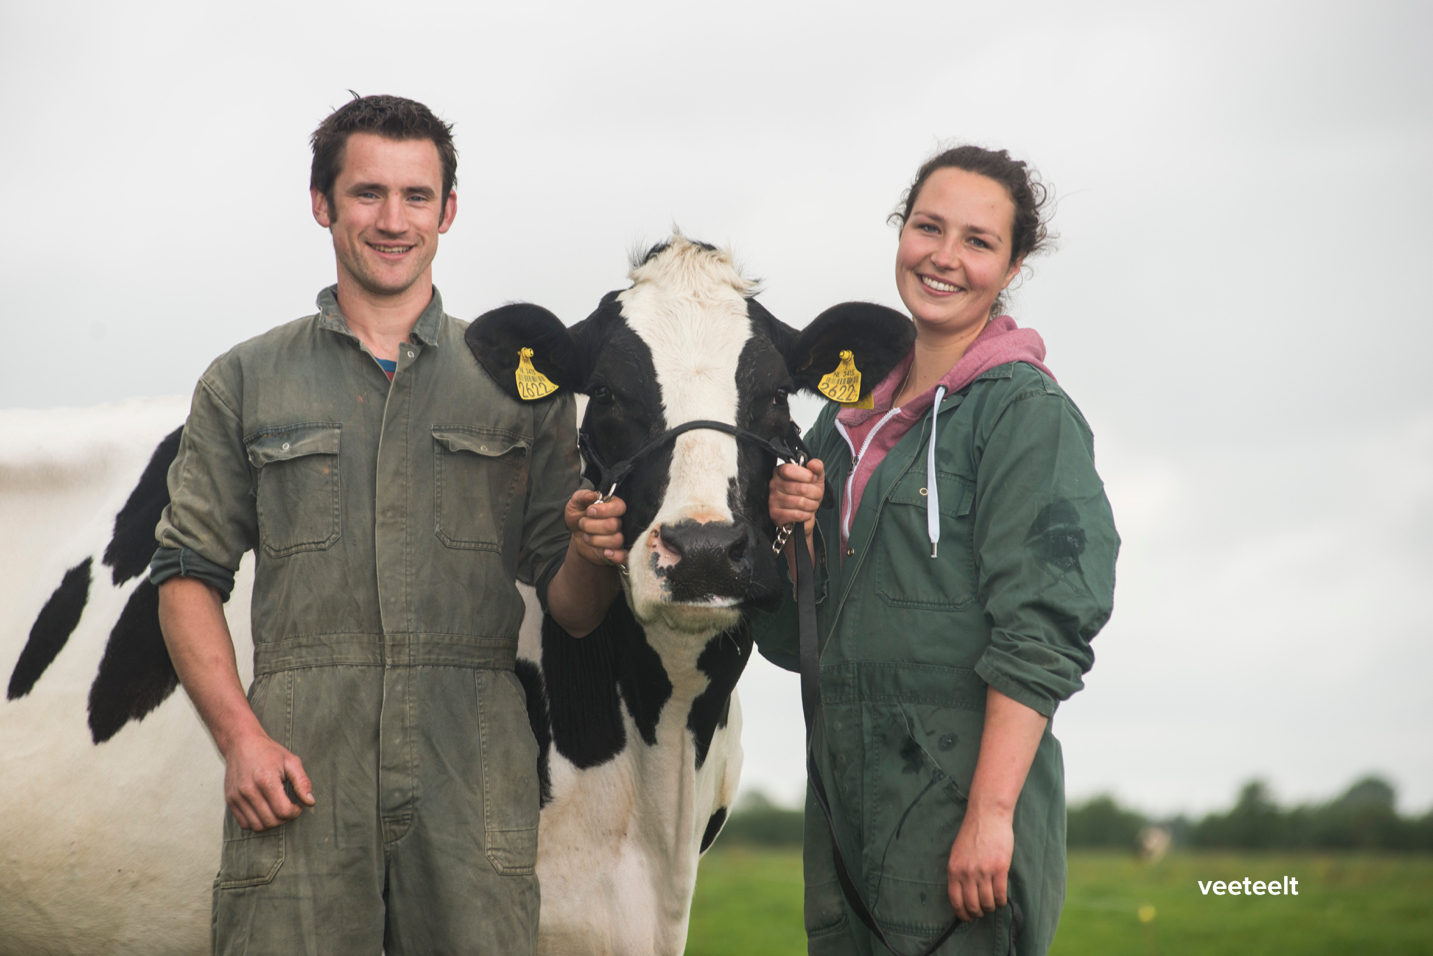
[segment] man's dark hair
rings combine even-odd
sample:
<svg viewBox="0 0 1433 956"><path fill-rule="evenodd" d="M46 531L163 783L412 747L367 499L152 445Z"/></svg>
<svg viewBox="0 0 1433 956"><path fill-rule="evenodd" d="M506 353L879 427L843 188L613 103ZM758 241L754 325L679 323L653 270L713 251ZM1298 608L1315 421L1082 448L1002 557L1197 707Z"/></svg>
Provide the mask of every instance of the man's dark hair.
<svg viewBox="0 0 1433 956"><path fill-rule="evenodd" d="M310 186L325 196L331 215L334 209L334 186L343 166L348 137L354 132L368 132L397 141L430 139L438 150L442 171L442 194L444 209L456 182L457 151L452 138L452 127L438 118L424 105L409 99L387 95L360 97L355 94L355 98L328 116L311 135L313 155Z"/></svg>

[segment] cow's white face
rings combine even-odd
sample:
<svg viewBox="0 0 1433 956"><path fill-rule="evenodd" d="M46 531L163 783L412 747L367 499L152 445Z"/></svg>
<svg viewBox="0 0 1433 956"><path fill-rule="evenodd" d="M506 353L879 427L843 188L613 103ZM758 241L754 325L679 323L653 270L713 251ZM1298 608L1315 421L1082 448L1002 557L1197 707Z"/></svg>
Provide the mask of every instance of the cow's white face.
<svg viewBox="0 0 1433 956"><path fill-rule="evenodd" d="M627 325L649 352L665 428L704 418L750 429L751 425L783 427L788 421L783 390L792 384L776 348L761 349L747 306L753 287L736 272L728 254L675 238L664 250L648 258L632 272L633 286L615 297ZM770 541L763 515L735 513L741 487L764 483L769 474L742 475L737 438L717 431L697 430L675 437L666 464L666 484L658 506L632 542L629 569L630 599L639 622L659 618L679 629L702 630L736 624L738 606L750 597L753 573L772 563L748 552ZM773 413L757 423L745 420L742 389L764 388L772 394L760 396ZM760 456L747 456L749 467L760 462Z"/></svg>

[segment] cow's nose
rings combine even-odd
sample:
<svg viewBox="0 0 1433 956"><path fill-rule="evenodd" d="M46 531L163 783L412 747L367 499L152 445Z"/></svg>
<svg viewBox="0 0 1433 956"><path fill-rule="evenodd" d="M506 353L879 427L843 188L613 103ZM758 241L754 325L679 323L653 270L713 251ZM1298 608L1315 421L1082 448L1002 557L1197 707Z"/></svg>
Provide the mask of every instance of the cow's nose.
<svg viewBox="0 0 1433 956"><path fill-rule="evenodd" d="M746 529L733 523L723 522L699 523L688 519L674 523L661 525L659 531L663 544L680 558L693 557L700 553L719 554L736 563L744 561L749 543Z"/></svg>
<svg viewBox="0 0 1433 956"><path fill-rule="evenodd" d="M686 520L660 526L659 531L662 545L678 557L674 571L690 585L696 585L708 594L737 594L752 570L749 554L752 543L751 529L743 523L713 522L705 523Z"/></svg>

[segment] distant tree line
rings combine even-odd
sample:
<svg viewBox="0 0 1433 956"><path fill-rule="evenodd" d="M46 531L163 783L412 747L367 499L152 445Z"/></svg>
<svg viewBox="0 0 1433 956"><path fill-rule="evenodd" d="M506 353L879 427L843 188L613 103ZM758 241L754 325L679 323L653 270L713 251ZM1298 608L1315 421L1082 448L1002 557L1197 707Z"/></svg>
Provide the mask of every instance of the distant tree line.
<svg viewBox="0 0 1433 956"><path fill-rule="evenodd" d="M1402 816L1396 811L1394 787L1380 777L1372 776L1359 780L1332 801L1281 807L1274 802L1265 783L1255 779L1242 787L1233 808L1194 820L1181 816L1170 819L1155 819L1118 804L1111 796L1099 796L1068 807L1067 842L1071 848L1135 848L1142 830L1153 825L1167 828L1175 846L1197 849L1281 849L1433 851L1433 809L1419 816ZM801 846L803 830L803 811L778 807L760 792L751 792L738 805L718 838L722 845Z"/></svg>
<svg viewBox="0 0 1433 956"><path fill-rule="evenodd" d="M1332 801L1281 807L1274 802L1264 781L1255 780L1243 785L1233 808L1192 820L1183 816L1157 821L1120 805L1106 795L1069 807L1067 818L1067 840L1069 847L1133 847L1141 830L1148 825L1167 827L1175 845L1193 848L1433 851L1433 809L1420 816L1401 816L1395 809L1395 789L1385 780L1372 776L1359 780Z"/></svg>

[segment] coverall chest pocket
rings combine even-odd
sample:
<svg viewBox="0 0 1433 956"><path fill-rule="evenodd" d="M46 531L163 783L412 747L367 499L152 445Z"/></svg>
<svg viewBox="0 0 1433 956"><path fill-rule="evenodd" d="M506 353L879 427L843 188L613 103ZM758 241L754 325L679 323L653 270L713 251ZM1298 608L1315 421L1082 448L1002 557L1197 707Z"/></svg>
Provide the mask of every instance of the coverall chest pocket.
<svg viewBox="0 0 1433 956"><path fill-rule="evenodd" d="M448 548L501 551L507 522L514 505L525 494L529 467L528 454L530 443L527 438L499 428L461 424L433 426L434 452L436 535Z"/></svg>
<svg viewBox="0 0 1433 956"><path fill-rule="evenodd" d="M341 423L302 423L265 430L245 440L249 459L258 474L255 487L260 544L268 557L283 557L300 551L328 550L341 536L341 499L339 459Z"/></svg>
<svg viewBox="0 0 1433 956"><path fill-rule="evenodd" d="M903 476L885 503L875 541L878 593L889 606L936 610L963 610L973 604L978 590L973 548L974 483L958 475L937 471L937 502L932 502L925 470L915 469ZM932 559L927 516L932 505L938 511L941 530L937 556Z"/></svg>

